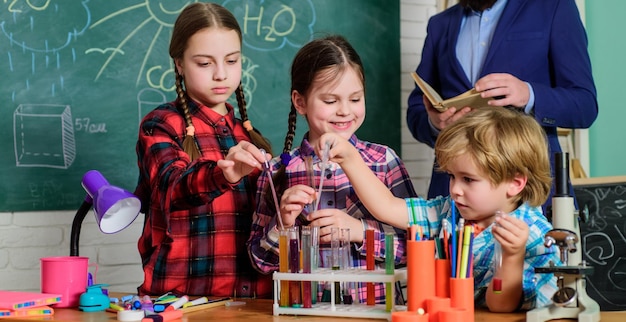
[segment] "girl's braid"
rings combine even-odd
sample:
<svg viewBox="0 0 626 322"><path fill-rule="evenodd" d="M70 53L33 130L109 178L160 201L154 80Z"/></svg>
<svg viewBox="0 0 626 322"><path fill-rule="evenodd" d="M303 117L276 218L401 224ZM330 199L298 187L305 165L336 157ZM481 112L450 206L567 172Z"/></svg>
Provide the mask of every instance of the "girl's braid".
<svg viewBox="0 0 626 322"><path fill-rule="evenodd" d="M177 99L179 103L183 110L186 126L186 131L185 136L183 140L183 150L189 155L190 161L192 161L200 157L201 153L199 148L195 139L195 129L193 125L186 98L182 83L183 83L183 78L181 74L176 73L176 87Z"/></svg>

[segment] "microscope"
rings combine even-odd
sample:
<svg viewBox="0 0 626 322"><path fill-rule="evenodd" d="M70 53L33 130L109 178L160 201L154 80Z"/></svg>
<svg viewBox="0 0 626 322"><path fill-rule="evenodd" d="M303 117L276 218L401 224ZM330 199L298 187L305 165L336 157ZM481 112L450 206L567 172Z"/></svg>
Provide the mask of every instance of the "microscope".
<svg viewBox="0 0 626 322"><path fill-rule="evenodd" d="M589 266L582 260L581 233L579 222L580 218L584 218L584 213L575 210L573 197L569 193L569 158L568 153L555 153L555 194L552 200L552 223L554 228L546 233L544 243L547 248L555 245L559 247L562 266L557 266L553 263L548 267L535 268L535 273L550 273L556 275L558 291L552 297L553 303L545 307L537 308L527 312L527 321L531 322L555 319L575 319L586 322L595 322L600 320L600 309L598 303L589 297L586 291L586 276L593 274L593 267Z"/></svg>

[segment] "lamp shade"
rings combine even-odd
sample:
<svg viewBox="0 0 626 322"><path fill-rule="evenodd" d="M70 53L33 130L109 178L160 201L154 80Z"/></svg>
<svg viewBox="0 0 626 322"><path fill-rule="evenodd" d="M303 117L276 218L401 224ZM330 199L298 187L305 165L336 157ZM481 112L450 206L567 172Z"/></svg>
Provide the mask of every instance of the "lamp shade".
<svg viewBox="0 0 626 322"><path fill-rule="evenodd" d="M93 207L96 220L101 231L108 234L115 233L122 230L131 224L136 218L140 212L141 204L140 200L133 194L121 188L110 185L100 172L92 170L83 175L82 186L87 191L86 202L93 202Z"/></svg>

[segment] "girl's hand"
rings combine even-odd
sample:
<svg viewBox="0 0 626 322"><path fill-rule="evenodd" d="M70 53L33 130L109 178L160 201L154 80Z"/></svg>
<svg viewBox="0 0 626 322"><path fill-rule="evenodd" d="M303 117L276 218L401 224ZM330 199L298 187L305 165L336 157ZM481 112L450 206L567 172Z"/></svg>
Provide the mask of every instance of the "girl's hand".
<svg viewBox="0 0 626 322"><path fill-rule="evenodd" d="M322 158L324 149L327 145L330 147L329 152L329 160L341 165L347 163L351 162L357 158L361 158L358 152L354 146L347 140L335 133L326 133L321 136L315 149L316 154Z"/></svg>
<svg viewBox="0 0 626 322"><path fill-rule="evenodd" d="M293 226L297 217L303 210L306 205L313 202L315 195L315 190L310 186L299 184L286 189L281 198L280 203L280 214L284 226L289 227Z"/></svg>
<svg viewBox="0 0 626 322"><path fill-rule="evenodd" d="M243 177L251 173L255 169L262 169L262 164L272 157L268 154L264 155L252 142L242 141L230 148L228 153L224 160L218 160L217 165L222 169L225 179L231 183L236 183Z"/></svg>
<svg viewBox="0 0 626 322"><path fill-rule="evenodd" d="M340 229L346 228L350 229L350 238L351 242L356 242L358 243L363 242L363 226L360 220L353 217L341 210L328 208L319 210L312 213L307 216L307 220L311 222L310 226L319 226L320 243L330 243L331 239L331 228L336 227Z"/></svg>

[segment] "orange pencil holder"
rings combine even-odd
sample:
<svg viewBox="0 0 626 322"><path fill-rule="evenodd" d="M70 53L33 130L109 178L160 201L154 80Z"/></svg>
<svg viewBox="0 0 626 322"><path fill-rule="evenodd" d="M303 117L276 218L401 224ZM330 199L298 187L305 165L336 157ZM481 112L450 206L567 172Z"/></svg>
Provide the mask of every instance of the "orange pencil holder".
<svg viewBox="0 0 626 322"><path fill-rule="evenodd" d="M421 314L417 312L405 311L395 311L397 312L392 312L391 317L391 321L394 322L428 322L429 320L429 313ZM455 321L458 322L460 321Z"/></svg>
<svg viewBox="0 0 626 322"><path fill-rule="evenodd" d="M435 244L434 240L427 240L417 241L409 240L407 243L407 296L408 300L407 311L416 312L420 308L425 309L426 305L425 300L429 298L435 297Z"/></svg>
<svg viewBox="0 0 626 322"><path fill-rule="evenodd" d="M450 288L451 268L451 264L449 259L435 259L435 295L438 297L450 297Z"/></svg>
<svg viewBox="0 0 626 322"><path fill-rule="evenodd" d="M450 303L450 298L446 297L435 297L426 299L426 311L429 315L429 322L437 322L441 321L440 316L440 312L448 309L451 307ZM455 322L461 322L460 320Z"/></svg>
<svg viewBox="0 0 626 322"><path fill-rule="evenodd" d="M450 291L451 307L465 310L465 315L462 321L473 322L474 320L474 281L473 277L469 278L450 278Z"/></svg>
<svg viewBox="0 0 626 322"><path fill-rule="evenodd" d="M468 313L465 309L462 309L450 307L449 308L439 311L438 316L438 321L441 322L458 322L465 321L466 317L467 317ZM473 320L473 312L472 314L472 322Z"/></svg>

